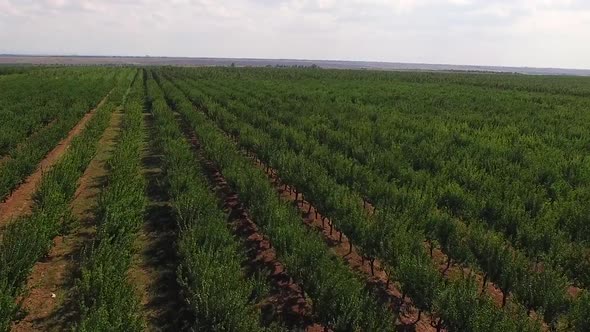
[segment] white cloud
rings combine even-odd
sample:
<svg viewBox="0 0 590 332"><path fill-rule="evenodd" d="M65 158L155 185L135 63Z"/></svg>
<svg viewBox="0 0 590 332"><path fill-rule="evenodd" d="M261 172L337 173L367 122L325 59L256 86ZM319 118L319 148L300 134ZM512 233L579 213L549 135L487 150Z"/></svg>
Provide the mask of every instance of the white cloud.
<svg viewBox="0 0 590 332"><path fill-rule="evenodd" d="M246 57L344 59L471 64L547 66L590 68L590 48L585 41L590 33L590 1L580 0L172 0L168 1L140 0L0 0L0 53L55 53Z"/></svg>

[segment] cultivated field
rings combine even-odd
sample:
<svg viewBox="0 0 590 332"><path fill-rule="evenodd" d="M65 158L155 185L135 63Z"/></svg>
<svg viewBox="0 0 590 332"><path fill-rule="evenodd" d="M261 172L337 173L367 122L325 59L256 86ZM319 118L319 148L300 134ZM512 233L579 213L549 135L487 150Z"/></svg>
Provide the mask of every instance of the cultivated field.
<svg viewBox="0 0 590 332"><path fill-rule="evenodd" d="M494 74L383 72L321 69L125 67L0 67L0 331L384 331L590 331L590 78Z"/></svg>

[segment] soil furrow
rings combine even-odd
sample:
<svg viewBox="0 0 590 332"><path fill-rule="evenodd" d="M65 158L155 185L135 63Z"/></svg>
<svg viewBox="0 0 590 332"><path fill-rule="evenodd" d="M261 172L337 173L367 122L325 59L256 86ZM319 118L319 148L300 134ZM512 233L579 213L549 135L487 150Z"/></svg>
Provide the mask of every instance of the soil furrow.
<svg viewBox="0 0 590 332"><path fill-rule="evenodd" d="M67 329L76 316L75 305L72 292L84 245L90 242L94 236L96 223L95 216L99 195L104 185L108 173L107 162L113 152L120 130L122 113L118 111L112 114L109 125L98 142L96 155L89 164L81 178L74 199L71 204L71 220L66 227L70 229L65 234L54 239L52 248L47 256L35 264L27 281L26 292L23 298L23 308L24 317L13 325L13 331L59 331Z"/></svg>
<svg viewBox="0 0 590 332"><path fill-rule="evenodd" d="M87 124L97 111L106 101L111 92L108 93L94 109L84 115L80 121L69 131L67 136L57 144L55 148L49 152L39 164L36 170L30 175L26 179L23 183L16 188L4 202L0 202L0 232L5 227L8 222L22 215L30 213L33 202L33 197L37 187L42 179L44 173L48 171L60 158L68 148L74 138L82 132Z"/></svg>

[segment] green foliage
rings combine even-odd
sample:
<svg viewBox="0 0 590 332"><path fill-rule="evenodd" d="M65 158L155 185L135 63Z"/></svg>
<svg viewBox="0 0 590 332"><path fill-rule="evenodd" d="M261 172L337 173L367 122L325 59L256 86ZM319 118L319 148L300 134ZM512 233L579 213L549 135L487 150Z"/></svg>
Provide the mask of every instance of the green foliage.
<svg viewBox="0 0 590 332"><path fill-rule="evenodd" d="M118 142L112 156L107 163L109 171L108 182L99 199L98 226L96 238L90 246L86 248L81 268L81 275L76 284L76 296L79 304L81 319L75 328L79 331L145 331L145 323L139 302L134 289L127 279L127 272L131 263L133 242L143 222L145 209L147 203L145 195L146 181L141 172L142 149L144 145L143 114L143 82L138 74L124 106L121 135L117 138Z"/></svg>
<svg viewBox="0 0 590 332"><path fill-rule="evenodd" d="M580 332L587 331L590 326L590 293L587 291L583 291L574 302L572 309L568 314L567 321L563 330L568 331L573 331Z"/></svg>
<svg viewBox="0 0 590 332"><path fill-rule="evenodd" d="M242 253L224 224L224 215L209 191L195 159L168 106L179 112L195 131L208 158L216 162L270 239L290 273L312 298L315 318L336 330L382 330L392 328L394 317L365 290L362 281L328 251L319 235L302 227L296 210L280 201L264 174L243 157L242 150L255 155L278 172L281 179L296 188L370 259L379 258L389 275L420 310L428 311L439 325L455 331L527 331L540 329L525 313L533 309L551 329L586 331L589 302L587 292L572 300L565 290L571 283L586 288L590 285L589 219L590 179L588 113L590 92L587 78L451 73L416 73L256 68L161 68L148 72L146 85L157 126L159 149L165 152L166 183L172 196L181 236L177 246L182 263L177 273L186 298L196 313L195 330L261 330L255 301L266 290L263 281L245 278L240 266ZM68 131L115 84L121 85L132 72L98 68L26 68L1 70L0 87L0 154L8 157L0 163L0 197L6 197ZM115 171L103 196L99 240L88 250L81 281L82 330L143 329L136 302L123 274L129 264L129 246L138 227L144 202L141 177L137 177L137 136L131 136L110 163ZM68 156L47 176L38 194L35 213L12 224L3 234L0 243L0 330L7 329L19 307L14 303L33 263L49 249L53 237L59 233L77 179L95 148L89 143L75 143ZM479 286L471 278L444 279L427 253L429 248L439 247L449 260L499 286L508 302L502 310L478 291ZM134 109L141 109L136 93L130 96ZM362 206L366 201L377 210L369 214ZM120 88L110 100L126 99Z"/></svg>
<svg viewBox="0 0 590 332"><path fill-rule="evenodd" d="M403 291L412 298L415 306L420 310L430 312L435 299L437 298L439 289L442 281L439 273L430 267L431 262L426 260L427 258L413 256L415 257L403 257L398 264L394 273L394 276L400 284Z"/></svg>
<svg viewBox="0 0 590 332"><path fill-rule="evenodd" d="M531 324L525 314L520 310L508 314L499 312L495 309L495 305L488 299L483 298L479 296L476 283L471 280L466 278L450 284L446 287L436 299L434 307L439 316L441 326L446 328L451 331L476 331L480 332L487 331L536 331L540 330L540 326Z"/></svg>
<svg viewBox="0 0 590 332"><path fill-rule="evenodd" d="M588 121L585 79L497 75L476 75L432 73L398 73L253 69L226 70L221 68L191 69L166 68L158 72L169 79L242 147L278 170L281 178L296 187L365 253L393 265L387 269L394 273L401 256L396 246L384 243L383 238L390 237L388 222L357 217L350 209L351 202L366 200L377 208L377 215L388 209L388 221L408 225L406 234L419 234L440 247L452 261L479 271L529 310L541 312L547 324L555 324L569 309L566 292L568 283L586 287L590 282L590 261L584 209L588 191L588 129L581 124ZM397 236L395 241L409 242Z"/></svg>
<svg viewBox="0 0 590 332"><path fill-rule="evenodd" d="M0 200L5 199L17 185L23 182L25 178L35 170L39 161L49 152L90 109L95 107L115 85L127 84L133 72L129 70L116 71L112 69L48 69L33 71L26 75L19 75L0 81L0 155L7 159L0 163ZM117 91L110 99L116 104L121 96L116 95L123 92Z"/></svg>
<svg viewBox="0 0 590 332"><path fill-rule="evenodd" d="M25 282L34 264L48 252L53 242L53 238L58 235L62 229L62 222L67 218L69 210L69 204L75 193L77 186L77 180L82 174L95 153L99 139L109 122L111 112L116 106L110 99L104 106L100 108L82 133L73 140L68 150L62 158L50 171L45 174L36 194L32 214L10 222L4 231L0 240L0 331L8 330L12 320L17 313L19 308L15 300L21 293ZM121 96L129 81L120 81L112 97Z"/></svg>
<svg viewBox="0 0 590 332"><path fill-rule="evenodd" d="M191 104L181 92L168 82L162 81L162 85L168 97L176 108L187 120L198 136L207 157L215 161L230 184L238 193L261 229L270 239L279 257L295 280L299 280L313 301L314 312L321 323L338 331L373 330L385 331L392 330L394 320L391 313L383 306L378 304L364 288L363 284L344 264L340 259L335 259L318 234L301 224L300 218L294 209L280 200L262 170L255 168L250 161L241 154L234 144L200 113L194 112Z"/></svg>
<svg viewBox="0 0 590 332"><path fill-rule="evenodd" d="M420 234L427 233L438 242L450 258L462 263L472 264L477 259L475 252L483 242L479 235L494 236L494 233L474 233L478 228L471 228L449 215L434 209L423 224L415 222L424 219L424 203L428 202L424 196L391 187L370 170L323 147L303 133L295 130L292 122L278 123L272 120L274 114L253 111L244 104L235 101L236 91L233 99L226 99L223 90L203 88L201 84L191 86L190 81L174 80L176 84L226 132L232 136L242 148L255 153L266 163L274 168L285 183L295 185L323 216L327 216L370 259L376 257L389 264L386 268L400 284L403 292L410 296L421 309L429 310L441 284L436 281L437 271L431 260L426 257ZM500 274L490 274L492 279L500 284L507 295L515 289L522 290L516 285L527 285L522 276L528 272L526 264L516 264L512 257L507 256L500 267ZM367 193L379 211L372 216L368 216L361 203L363 196L355 190ZM461 188L455 185L449 187L461 195ZM204 95L215 96L217 103ZM364 175L356 182L361 169ZM416 280L421 282L420 287L413 284ZM518 256L517 263L522 263L522 257ZM502 240L493 244L503 246Z"/></svg>
<svg viewBox="0 0 590 332"><path fill-rule="evenodd" d="M180 231L177 251L180 257L180 264L178 268L178 280L183 289L183 294L196 319L192 325L193 329L201 331L254 331L263 330L259 325L259 311L249 301L255 291L253 282L244 275L240 264L245 260L241 247L227 228L225 220L226 216L218 207L214 195L210 191L194 154L179 128L177 122L156 82L149 78L147 82L151 109L157 134L156 140L158 148L163 154L165 175Z"/></svg>

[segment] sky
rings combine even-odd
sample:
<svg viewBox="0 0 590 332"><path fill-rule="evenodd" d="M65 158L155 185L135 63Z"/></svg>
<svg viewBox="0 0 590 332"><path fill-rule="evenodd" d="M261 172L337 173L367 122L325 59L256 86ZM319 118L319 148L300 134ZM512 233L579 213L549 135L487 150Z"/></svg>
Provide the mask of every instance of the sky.
<svg viewBox="0 0 590 332"><path fill-rule="evenodd" d="M20 54L169 56L380 61L393 62L569 68L590 69L590 0L166 0L0 0L0 53Z"/></svg>

